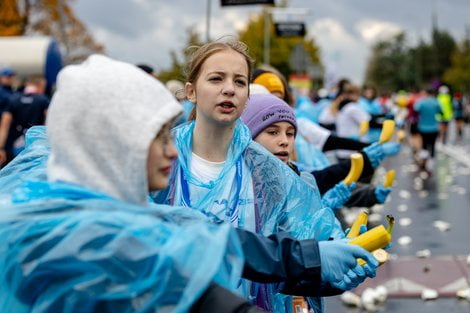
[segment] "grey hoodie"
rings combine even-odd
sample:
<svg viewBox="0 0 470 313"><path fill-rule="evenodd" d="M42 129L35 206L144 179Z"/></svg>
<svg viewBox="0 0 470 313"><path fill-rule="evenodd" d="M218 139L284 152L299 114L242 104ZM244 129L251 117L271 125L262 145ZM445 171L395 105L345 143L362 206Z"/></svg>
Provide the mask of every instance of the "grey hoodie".
<svg viewBox="0 0 470 313"><path fill-rule="evenodd" d="M92 55L82 64L68 66L60 72L57 81L57 88L50 105L46 122L47 132L51 147L51 155L48 162L47 174L50 181L61 181L75 184L110 195L118 199L135 204L147 204L148 184L146 165L149 147L163 125L181 112L182 108L169 91L157 80L135 66L100 55Z"/></svg>

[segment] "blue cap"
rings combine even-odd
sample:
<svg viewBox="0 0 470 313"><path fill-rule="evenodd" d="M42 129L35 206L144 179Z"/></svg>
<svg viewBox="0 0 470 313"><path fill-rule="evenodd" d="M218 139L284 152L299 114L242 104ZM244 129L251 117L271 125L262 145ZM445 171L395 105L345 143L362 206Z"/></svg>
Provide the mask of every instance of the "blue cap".
<svg viewBox="0 0 470 313"><path fill-rule="evenodd" d="M13 69L8 67L3 68L0 72L0 76L11 76L15 75L15 73Z"/></svg>

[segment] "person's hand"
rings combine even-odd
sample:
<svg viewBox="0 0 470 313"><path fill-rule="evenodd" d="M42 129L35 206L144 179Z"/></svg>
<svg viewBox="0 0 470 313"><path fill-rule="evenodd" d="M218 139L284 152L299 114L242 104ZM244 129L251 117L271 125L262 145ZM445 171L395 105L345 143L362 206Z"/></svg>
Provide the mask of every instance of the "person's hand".
<svg viewBox="0 0 470 313"><path fill-rule="evenodd" d="M373 168L377 168L383 160L384 158L396 155L400 152L401 146L398 142L388 142L381 144L376 142L370 145L363 149L363 151L367 156Z"/></svg>
<svg viewBox="0 0 470 313"><path fill-rule="evenodd" d="M363 267L365 277L375 277L376 269L379 264L377 260L367 251L361 247L356 245L348 244L346 240L334 240L332 241L319 241L319 248L321 263L321 276L323 281L331 284L336 287L341 287L346 288L353 285L362 279L363 276L361 270L357 269L357 259L360 258L368 263ZM353 273L349 273L351 269Z"/></svg>
<svg viewBox="0 0 470 313"><path fill-rule="evenodd" d="M6 162L7 158L6 152L2 147L0 150L0 166L4 164Z"/></svg>
<svg viewBox="0 0 470 313"><path fill-rule="evenodd" d="M382 144L381 143L382 152L383 150L384 157L389 157L397 155L400 151L401 149L401 144L397 142L387 142Z"/></svg>
<svg viewBox="0 0 470 313"><path fill-rule="evenodd" d="M328 207L333 210L341 208L349 199L351 195L352 189L353 191L356 185L355 183L348 186L342 181L329 190L323 195L322 199L322 203L324 207Z"/></svg>
<svg viewBox="0 0 470 313"><path fill-rule="evenodd" d="M354 268L348 271L348 272L344 277L342 281L335 283L330 284L336 288L343 290L349 290L355 288L364 281L367 277L374 278L376 275L375 267L373 270L368 264L362 266L358 264Z"/></svg>
<svg viewBox="0 0 470 313"><path fill-rule="evenodd" d="M386 200L388 196L391 192L392 190L391 188L387 188L381 185L377 185L374 191L374 194L378 202L382 204L385 203Z"/></svg>

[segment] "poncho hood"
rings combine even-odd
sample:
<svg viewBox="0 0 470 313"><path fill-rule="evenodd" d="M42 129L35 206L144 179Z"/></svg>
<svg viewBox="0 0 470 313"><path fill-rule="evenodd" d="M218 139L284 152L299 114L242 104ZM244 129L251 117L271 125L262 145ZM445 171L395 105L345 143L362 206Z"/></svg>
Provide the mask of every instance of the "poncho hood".
<svg viewBox="0 0 470 313"><path fill-rule="evenodd" d="M52 99L46 120L47 132L51 147L51 154L48 162L47 173L49 181L61 181L75 184L110 195L118 199L135 204L143 204L147 203L148 185L146 166L149 146L163 125L183 111L181 106L166 88L159 81L133 65L113 60L101 55L92 55L83 64L67 66L58 74L57 89Z"/></svg>

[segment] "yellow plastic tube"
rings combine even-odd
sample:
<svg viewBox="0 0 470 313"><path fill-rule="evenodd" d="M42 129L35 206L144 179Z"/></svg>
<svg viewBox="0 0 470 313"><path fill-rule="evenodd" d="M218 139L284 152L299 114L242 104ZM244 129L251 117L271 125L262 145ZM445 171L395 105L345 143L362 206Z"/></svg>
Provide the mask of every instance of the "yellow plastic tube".
<svg viewBox="0 0 470 313"><path fill-rule="evenodd" d="M348 174L344 180L344 183L348 186L357 181L362 173L364 164L364 162L362 154L358 153L354 153L350 155L351 162L351 166L350 170Z"/></svg>

